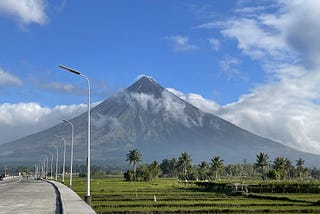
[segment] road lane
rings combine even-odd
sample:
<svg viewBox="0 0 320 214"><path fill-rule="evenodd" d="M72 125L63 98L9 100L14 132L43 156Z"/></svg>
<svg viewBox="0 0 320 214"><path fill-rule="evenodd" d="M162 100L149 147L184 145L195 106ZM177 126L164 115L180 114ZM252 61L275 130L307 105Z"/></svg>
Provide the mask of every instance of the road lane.
<svg viewBox="0 0 320 214"><path fill-rule="evenodd" d="M7 177L2 180L0 180L0 186L7 185L9 183L14 183L19 182L23 179L22 178L21 176L11 176L13 177L9 176L11 177Z"/></svg>
<svg viewBox="0 0 320 214"><path fill-rule="evenodd" d="M21 180L17 179L9 180L2 181L0 184L0 214L12 213L28 213L32 214L43 213L59 213L59 210L57 210L56 201L56 195L54 187L49 183L39 180L35 180L32 178L21 178Z"/></svg>

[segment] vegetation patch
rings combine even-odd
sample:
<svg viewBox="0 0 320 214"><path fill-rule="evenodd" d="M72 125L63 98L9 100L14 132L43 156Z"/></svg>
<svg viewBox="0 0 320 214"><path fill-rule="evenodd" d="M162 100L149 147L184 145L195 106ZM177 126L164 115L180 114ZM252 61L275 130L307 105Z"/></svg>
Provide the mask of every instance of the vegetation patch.
<svg viewBox="0 0 320 214"><path fill-rule="evenodd" d="M320 213L320 206L316 204L318 200L318 194L250 194L247 196L231 196L226 194L209 191L211 192L204 191L203 187L196 186L196 182L181 183L176 179L158 179L148 182L127 182L121 177L106 177L92 180L91 184L92 206L97 213ZM73 189L83 198L85 194L85 178L74 178ZM221 185L226 185L227 182L221 182Z"/></svg>

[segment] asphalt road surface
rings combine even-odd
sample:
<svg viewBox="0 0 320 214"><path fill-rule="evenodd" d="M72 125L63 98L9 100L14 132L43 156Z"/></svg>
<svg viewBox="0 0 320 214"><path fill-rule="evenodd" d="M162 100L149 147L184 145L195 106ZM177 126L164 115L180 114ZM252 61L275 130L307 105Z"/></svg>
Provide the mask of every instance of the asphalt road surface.
<svg viewBox="0 0 320 214"><path fill-rule="evenodd" d="M7 178L6 180L0 181L0 214L8 214L24 213L28 214L47 213L53 214L61 212L57 196L56 191L53 185L44 181L40 180L36 180L31 177L28 178L24 177L17 177L13 178Z"/></svg>

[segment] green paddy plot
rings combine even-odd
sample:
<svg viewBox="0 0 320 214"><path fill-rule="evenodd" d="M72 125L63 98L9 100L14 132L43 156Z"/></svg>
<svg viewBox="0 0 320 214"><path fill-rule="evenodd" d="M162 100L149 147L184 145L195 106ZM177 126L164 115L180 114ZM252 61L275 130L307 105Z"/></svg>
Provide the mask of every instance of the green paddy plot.
<svg viewBox="0 0 320 214"><path fill-rule="evenodd" d="M183 184L173 179L160 179L149 182L124 182L121 177L117 178L93 179L91 183L92 207L98 213L320 213L319 194L251 194L243 196L230 196L220 193L208 192L192 184ZM83 198L86 192L86 179L74 178L73 189Z"/></svg>

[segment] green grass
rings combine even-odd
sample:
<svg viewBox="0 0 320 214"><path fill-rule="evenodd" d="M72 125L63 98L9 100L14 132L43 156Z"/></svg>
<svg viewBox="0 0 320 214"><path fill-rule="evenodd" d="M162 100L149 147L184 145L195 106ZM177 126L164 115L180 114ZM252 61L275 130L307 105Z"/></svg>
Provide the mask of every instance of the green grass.
<svg viewBox="0 0 320 214"><path fill-rule="evenodd" d="M316 203L320 199L319 194L256 194L252 197L238 196L228 196L220 193L206 192L193 184L182 184L173 179L161 179L150 182L124 182L121 177L114 177L102 179L91 179L92 208L98 213L320 213L320 205ZM86 192L86 178L74 178L73 184L73 188L83 199Z"/></svg>

